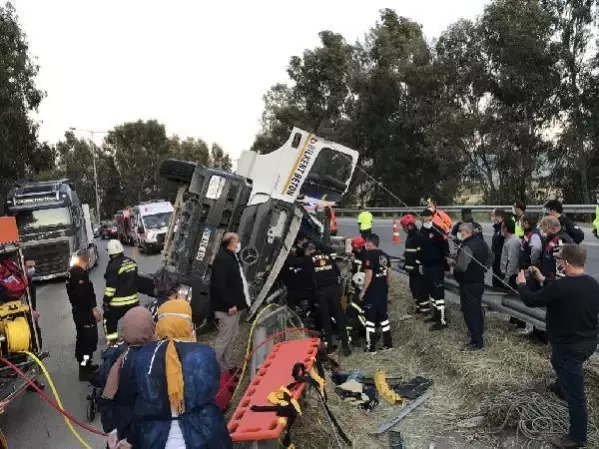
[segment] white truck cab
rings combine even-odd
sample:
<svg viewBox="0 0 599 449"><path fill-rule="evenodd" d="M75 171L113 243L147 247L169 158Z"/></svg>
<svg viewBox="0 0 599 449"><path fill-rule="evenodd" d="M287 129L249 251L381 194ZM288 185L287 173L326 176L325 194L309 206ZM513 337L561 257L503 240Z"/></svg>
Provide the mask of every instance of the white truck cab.
<svg viewBox="0 0 599 449"><path fill-rule="evenodd" d="M291 203L302 198L332 205L340 201L348 190L359 156L358 152L339 144L325 140L298 128L293 128L289 138L281 148L267 154L259 154L253 151L245 151L238 162L236 174L251 179L253 183L252 193L248 206L261 203L270 199L276 199Z"/></svg>
<svg viewBox="0 0 599 449"><path fill-rule="evenodd" d="M174 209L172 203L162 200L157 201L152 201L144 202L133 207L132 212L132 225L135 244L143 251L155 250L160 251L163 247L165 238Z"/></svg>

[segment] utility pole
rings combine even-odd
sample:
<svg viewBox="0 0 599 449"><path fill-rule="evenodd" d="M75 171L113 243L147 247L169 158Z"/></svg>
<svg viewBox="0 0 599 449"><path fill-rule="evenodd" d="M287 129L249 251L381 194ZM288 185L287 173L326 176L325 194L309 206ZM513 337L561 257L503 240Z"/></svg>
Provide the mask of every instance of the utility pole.
<svg viewBox="0 0 599 449"><path fill-rule="evenodd" d="M101 221L100 210L100 200L98 186L98 181L96 159L96 147L94 139L94 134L105 134L109 131L104 131L84 130L71 127L69 130L89 133L91 137L90 140L91 145L90 146L92 153L93 168L95 189L96 205L96 212L98 221Z"/></svg>

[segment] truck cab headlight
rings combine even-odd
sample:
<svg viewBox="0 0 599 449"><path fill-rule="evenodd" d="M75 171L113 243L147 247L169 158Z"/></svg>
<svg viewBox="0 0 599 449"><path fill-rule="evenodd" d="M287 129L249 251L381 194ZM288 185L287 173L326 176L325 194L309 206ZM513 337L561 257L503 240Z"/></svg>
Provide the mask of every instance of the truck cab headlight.
<svg viewBox="0 0 599 449"><path fill-rule="evenodd" d="M192 298L192 286L182 285L178 288L177 293L177 298L186 300L190 302Z"/></svg>
<svg viewBox="0 0 599 449"><path fill-rule="evenodd" d="M156 241L156 232L154 231L147 231L146 236L146 241L151 242Z"/></svg>

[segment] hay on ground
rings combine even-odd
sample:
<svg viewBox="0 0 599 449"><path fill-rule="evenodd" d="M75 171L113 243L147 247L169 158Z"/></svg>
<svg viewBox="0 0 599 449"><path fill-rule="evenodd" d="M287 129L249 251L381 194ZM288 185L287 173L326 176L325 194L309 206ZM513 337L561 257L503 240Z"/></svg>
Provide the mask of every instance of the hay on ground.
<svg viewBox="0 0 599 449"><path fill-rule="evenodd" d="M405 281L395 277L391 290L389 307L395 350L373 355L364 354L361 348L355 348L352 356L340 360L342 371L357 371L371 377L377 369L384 369L387 374L408 380L418 375L433 379L432 395L393 429L402 432L407 448L429 448L432 442L435 448L483 449L488 448L545 448L549 439L567 430L568 417L566 406L547 390L553 374L549 361L549 350L547 346L531 342L508 323L506 317L488 311L486 315L485 350L475 352L460 352L461 348L468 340L462 316L457 305L451 303L448 308L449 328L440 332L430 332L429 327L421 318L407 316L413 304ZM329 402L331 409L358 449L376 449L388 447L388 436L376 437L368 433L399 413L400 407L387 404L384 400L371 412L366 413L340 399L334 392L334 384L327 378ZM321 449L338 447L315 399L308 396L304 401L305 414L297 421L294 438L298 449ZM589 447L599 448L599 437L596 425L599 421L599 363L593 358L585 368L589 409ZM240 357L244 353L248 329L244 328L236 345Z"/></svg>

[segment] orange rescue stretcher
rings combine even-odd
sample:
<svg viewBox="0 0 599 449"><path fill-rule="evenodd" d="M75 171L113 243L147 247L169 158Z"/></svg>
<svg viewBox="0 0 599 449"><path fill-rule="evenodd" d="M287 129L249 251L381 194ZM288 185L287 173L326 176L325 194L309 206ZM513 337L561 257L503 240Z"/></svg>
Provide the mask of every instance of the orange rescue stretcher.
<svg viewBox="0 0 599 449"><path fill-rule="evenodd" d="M248 441L279 440L288 422L274 411L253 411L253 407L263 407L268 403L268 399L275 391L280 390L282 386L295 384L289 391L291 397L290 402L297 401L306 387L306 383L296 382L292 373L298 362L303 364L306 373L313 369L321 342L319 338L309 338L311 339L286 341L276 344L273 348L248 387L228 425L229 431L234 442Z"/></svg>

